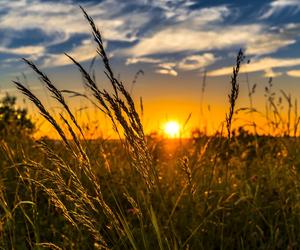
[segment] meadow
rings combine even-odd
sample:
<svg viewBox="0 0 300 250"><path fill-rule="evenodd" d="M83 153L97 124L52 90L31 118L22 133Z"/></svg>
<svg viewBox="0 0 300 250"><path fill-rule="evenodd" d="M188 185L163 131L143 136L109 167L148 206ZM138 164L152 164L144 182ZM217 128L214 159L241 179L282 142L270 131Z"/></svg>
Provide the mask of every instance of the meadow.
<svg viewBox="0 0 300 250"><path fill-rule="evenodd" d="M291 96L281 91L282 100L277 102L278 94L273 92L271 79L265 90L268 112L265 116L271 131L278 131L272 135L257 134L254 120L251 133L245 128L233 129L232 123L239 112L257 112L251 106L245 110L238 110L236 105L239 95L239 72L244 60L243 51L238 53L231 78L231 90L229 94L228 113L224 115L224 127L211 136L195 131L189 139L166 139L158 136L145 134L138 109L131 96L112 69L103 44L102 36L89 15L82 10L91 28L106 75L111 84L111 91L99 88L94 77L74 58L66 54L82 74L83 83L89 91L89 96L81 96L92 101L95 106L109 118L120 140L108 140L101 138L90 140L85 138L85 130L80 126L67 102L66 97L33 62L23 59L40 79L63 110L59 120L51 114L29 88L20 81L14 81L15 86L36 106L42 117L59 133L60 141L43 138L35 140L30 129L20 129L19 119L0 129L0 249L164 249L299 249L300 235L300 143L297 131L299 122L296 103ZM249 86L249 98L253 103L252 97L256 86ZM285 115L280 108L284 102L287 106ZM69 94L80 94L70 90Z"/></svg>

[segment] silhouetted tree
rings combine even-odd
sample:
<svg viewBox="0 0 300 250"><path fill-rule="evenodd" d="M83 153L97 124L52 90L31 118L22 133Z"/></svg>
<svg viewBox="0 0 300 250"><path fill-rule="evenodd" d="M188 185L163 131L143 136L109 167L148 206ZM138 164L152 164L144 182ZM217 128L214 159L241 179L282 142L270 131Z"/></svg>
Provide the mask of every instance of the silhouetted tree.
<svg viewBox="0 0 300 250"><path fill-rule="evenodd" d="M14 134L15 135L28 135L33 133L34 129L34 124L30 118L28 117L28 113L27 109L21 108L17 108L16 105L16 97L5 94L7 95L1 99L0 104L0 135L1 137Z"/></svg>

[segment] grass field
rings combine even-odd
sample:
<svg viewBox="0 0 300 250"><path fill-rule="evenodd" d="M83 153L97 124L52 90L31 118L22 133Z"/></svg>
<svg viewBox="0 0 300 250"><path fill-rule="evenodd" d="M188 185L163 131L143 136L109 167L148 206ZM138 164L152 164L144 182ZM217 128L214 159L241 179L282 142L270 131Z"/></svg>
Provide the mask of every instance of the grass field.
<svg viewBox="0 0 300 250"><path fill-rule="evenodd" d="M84 12L90 26L113 91L99 89L93 77L73 58L67 55L79 69L93 101L110 120L112 125L120 136L121 140L85 139L85 132L78 123L60 90L30 61L24 60L41 79L57 102L64 109L59 122L43 105L37 97L21 82L15 80L16 87L37 107L41 114L58 133L61 140L40 139L36 142L30 134L16 133L16 127L10 127L11 132L1 136L0 147L0 249L167 249L299 249L300 235L300 142L297 134L298 120L296 107L290 96L283 94L288 104L287 114L281 114L274 99L271 80L266 90L266 99L269 109L267 126L281 132L276 136L251 134L241 127L238 132L232 129L239 91L238 74L244 58L243 51L239 52L233 70L228 108L223 128L212 136L194 133L190 139L167 139L146 135L134 102L122 83L115 76L104 49L101 35L91 18ZM249 98L254 90L249 88ZM250 112L256 112L250 107Z"/></svg>

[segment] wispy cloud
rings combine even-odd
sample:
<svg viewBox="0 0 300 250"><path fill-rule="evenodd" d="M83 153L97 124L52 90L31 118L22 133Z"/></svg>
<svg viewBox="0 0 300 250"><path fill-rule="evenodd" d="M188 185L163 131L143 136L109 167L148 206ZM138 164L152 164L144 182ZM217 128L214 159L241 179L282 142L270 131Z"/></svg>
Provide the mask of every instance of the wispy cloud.
<svg viewBox="0 0 300 250"><path fill-rule="evenodd" d="M300 1L298 0L273 0L270 4L269 2L267 9L264 9L262 14L260 17L260 19L266 19L274 15L278 14L285 9L289 7L292 12L297 13L300 9Z"/></svg>
<svg viewBox="0 0 300 250"><path fill-rule="evenodd" d="M300 77L300 70L291 70L286 72L287 74L288 75L294 77Z"/></svg>
<svg viewBox="0 0 300 250"><path fill-rule="evenodd" d="M260 56L275 53L279 50L296 43L300 29L300 25L296 23L284 24L280 27L268 25L262 21L254 20L250 22L232 22L232 17L243 16L239 9L230 4L215 5L203 7L199 7L199 1L193 0L129 0L125 1L113 0L105 0L101 1L85 1L84 7L95 20L108 44L126 44L122 46L115 45L112 52L124 59L126 64L146 63L155 65L154 69L157 73L175 75L180 71L191 70L200 70L213 64L220 58L219 53L225 50L234 50L243 47L248 55ZM58 53L68 52L80 61L90 60L95 54L95 47L87 38L90 34L90 30L77 5L72 1L56 1L30 0L8 1L0 1L0 29L5 31L7 35L0 39L0 53L31 57L33 59L39 60L45 67L50 67L70 64L69 60ZM269 4L264 18L271 16L285 8L294 7L295 11L300 7L300 2L296 0L275 0ZM39 31L44 38L31 43L30 36L31 29ZM16 42L18 36L25 36L26 43ZM163 67L165 63L175 64L171 67Z"/></svg>
<svg viewBox="0 0 300 250"><path fill-rule="evenodd" d="M131 64L142 63L146 63L153 64L156 69L156 73L163 74L168 74L173 76L177 76L178 74L178 70L187 71L203 69L208 66L213 64L218 60L221 58L216 58L214 54L210 53L205 53L203 54L191 55L183 58L180 60L176 60L171 61L168 59L164 61L161 59L146 57L128 58L126 62L127 65Z"/></svg>
<svg viewBox="0 0 300 250"><path fill-rule="evenodd" d="M281 72L275 72L271 67L270 69L266 69L264 75L264 77L269 78L275 78L280 76L284 74Z"/></svg>
<svg viewBox="0 0 300 250"><path fill-rule="evenodd" d="M156 71L156 73L169 75L173 76L177 76L178 74L176 70L175 69L176 63L162 63L158 65L160 66L159 67Z"/></svg>
<svg viewBox="0 0 300 250"><path fill-rule="evenodd" d="M300 65L300 58L283 58L285 59L266 57L268 58L263 58L246 65L242 66L241 71L242 72L247 72L249 73L254 72L263 71L271 73L273 72L272 69L279 68L286 68ZM232 73L232 67L224 67L219 69L208 72L208 76L217 76L228 75Z"/></svg>
<svg viewBox="0 0 300 250"><path fill-rule="evenodd" d="M36 56L41 55L45 52L45 48L42 46L19 46L21 47L13 48L9 48L9 49L4 47L0 47L0 52L4 52L5 53L9 52L11 54L23 55L27 55Z"/></svg>
<svg viewBox="0 0 300 250"><path fill-rule="evenodd" d="M254 24L252 25L243 25L216 27L209 29L194 29L179 26L163 29L152 35L143 39L135 46L127 51L128 54L132 54L139 56L149 55L159 53L171 53L189 51L206 51L216 49L226 49L241 46L246 48L247 54L252 54L259 55L271 53L289 45L295 43L295 39L285 36L284 34L268 32L263 25Z"/></svg>
<svg viewBox="0 0 300 250"><path fill-rule="evenodd" d="M183 58L183 60L178 64L178 68L184 70L192 70L201 69L213 64L218 60L212 53L205 53L202 55L194 55Z"/></svg>
<svg viewBox="0 0 300 250"><path fill-rule="evenodd" d="M17 31L20 30L25 30L29 28L37 28L42 30L47 34L61 33L65 35L60 42L64 41L74 34L82 33L89 35L90 31L87 27L86 23L78 6L69 2L63 3L55 2L45 2L36 0L28 1L21 0L19 4L12 1L4 2L0 4L1 9L7 10L7 13L3 15L0 20L0 27ZM111 18L111 15L115 14L114 8L108 9L110 7L108 2L112 3L113 1L103 1L105 2L95 5L86 4L85 8L87 9L89 13L95 17L95 21L101 23L101 29L103 29L106 39L113 40L132 41L134 38L133 32L134 25L132 24L137 16L142 16L142 14L139 15L133 14L131 22L126 23L126 15L124 16ZM142 21L140 17L138 28Z"/></svg>
<svg viewBox="0 0 300 250"><path fill-rule="evenodd" d="M68 55L69 54L79 62L86 61L92 58L96 55L96 47L94 43L89 39L90 40L86 40L82 41L81 45L72 49L72 50L68 51ZM43 67L56 66L60 66L67 65L71 63L70 59L64 54L53 54L47 56L43 63Z"/></svg>
<svg viewBox="0 0 300 250"><path fill-rule="evenodd" d="M3 52L10 54L29 55L33 54L37 57L43 58L47 57L46 62L48 66L55 66L67 63L62 57L56 55L52 55L47 52L48 48L66 42L76 35L81 34L90 35L90 30L78 6L70 1L58 2L49 2L38 0L21 0L19 1L0 1L0 9L4 11L0 15L0 29L3 29L12 34L0 39L0 53ZM118 14L121 9L125 6L125 3L121 3L115 0L101 2L97 4L89 2L84 5L87 10L94 18L95 22L99 24L105 40L112 41L122 41L131 42L137 39L137 34L142 26L149 21L150 17L147 12L139 12ZM31 45L25 46L21 43L13 46L11 46L17 34L30 29L36 29L41 31L47 39L43 39L38 45ZM80 51L80 53L75 53L80 59L85 60L89 59L92 54L89 46L81 45L76 51ZM30 41L30 37L24 37L27 43ZM71 47L70 53L75 52Z"/></svg>
<svg viewBox="0 0 300 250"><path fill-rule="evenodd" d="M162 62L161 61L161 59L152 58L148 57L136 57L132 58L127 58L126 63L126 65L141 63L152 63L150 64L154 63L154 64Z"/></svg>

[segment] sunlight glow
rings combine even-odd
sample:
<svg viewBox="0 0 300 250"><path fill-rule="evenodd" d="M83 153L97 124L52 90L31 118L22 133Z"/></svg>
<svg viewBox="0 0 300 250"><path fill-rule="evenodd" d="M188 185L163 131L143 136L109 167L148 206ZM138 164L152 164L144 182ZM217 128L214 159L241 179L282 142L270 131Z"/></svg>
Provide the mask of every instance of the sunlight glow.
<svg viewBox="0 0 300 250"><path fill-rule="evenodd" d="M168 121L164 126L164 133L170 138L174 138L179 137L180 133L180 126L178 122L174 121Z"/></svg>

